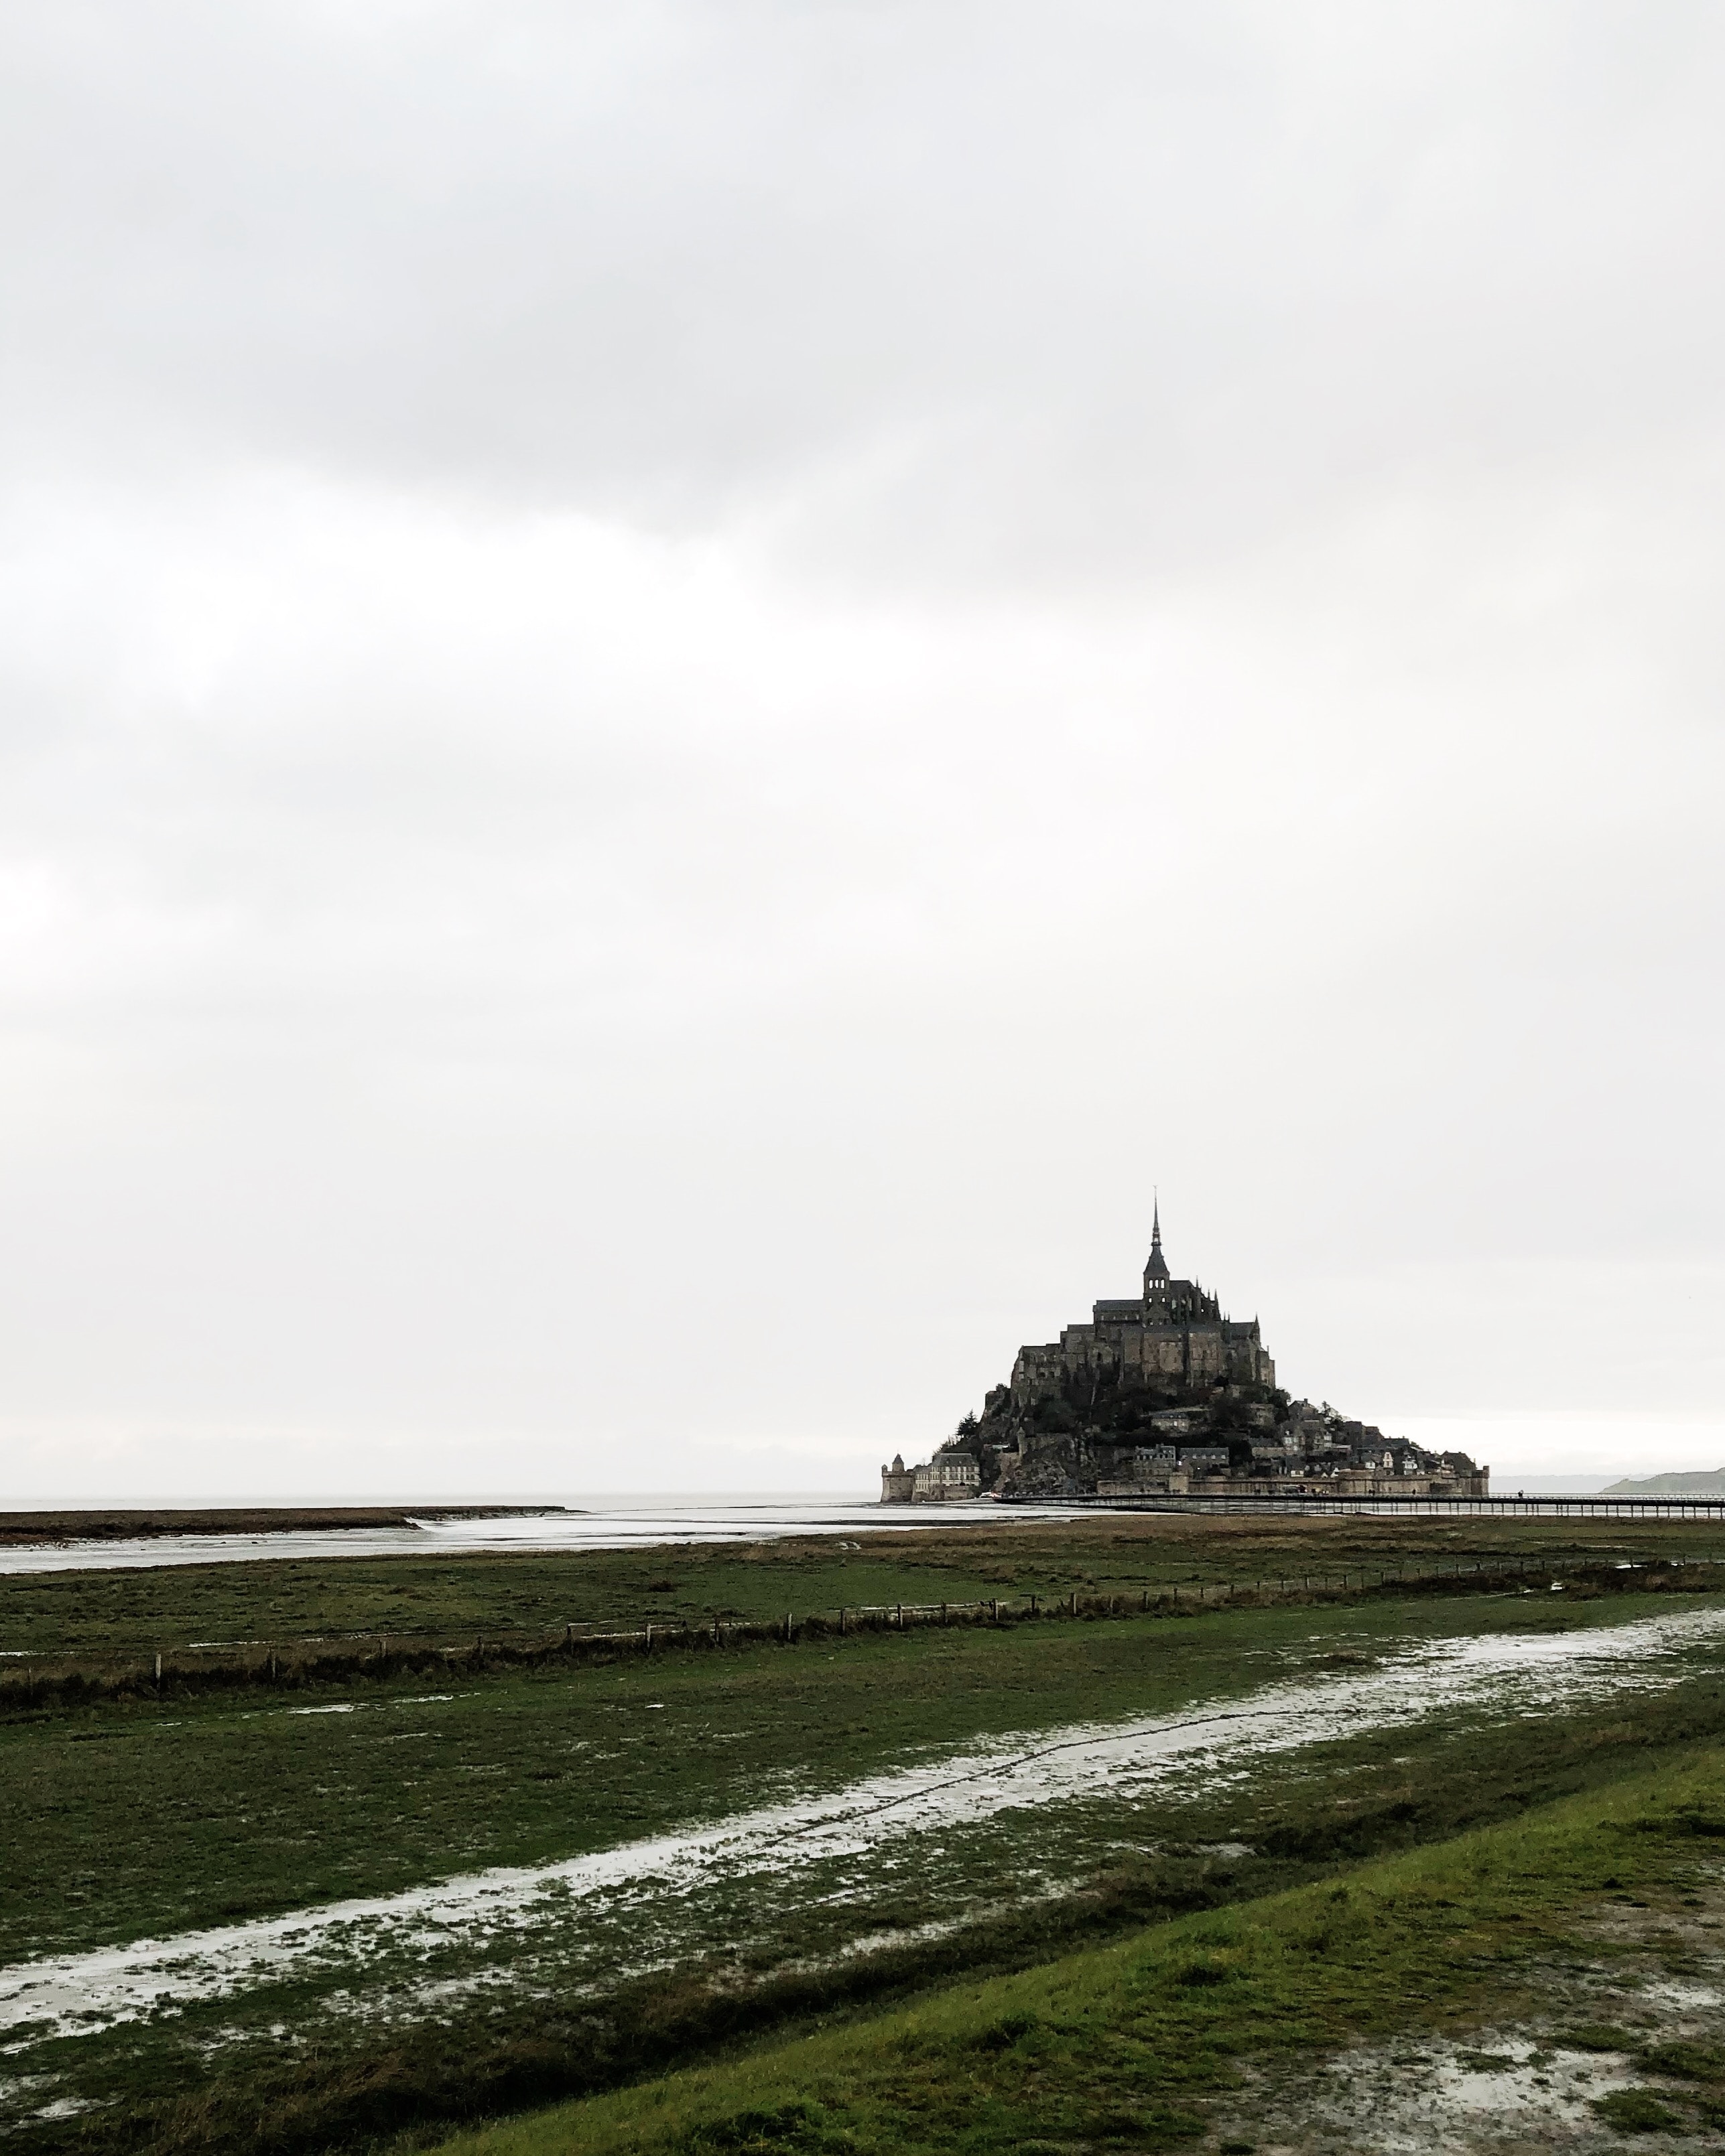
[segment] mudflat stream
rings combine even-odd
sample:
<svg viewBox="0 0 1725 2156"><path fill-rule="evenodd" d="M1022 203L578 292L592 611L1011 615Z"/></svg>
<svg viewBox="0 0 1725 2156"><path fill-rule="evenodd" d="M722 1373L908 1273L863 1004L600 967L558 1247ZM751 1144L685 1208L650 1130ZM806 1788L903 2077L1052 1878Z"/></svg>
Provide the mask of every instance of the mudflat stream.
<svg viewBox="0 0 1725 2156"><path fill-rule="evenodd" d="M633 1549L702 1543L743 1544L809 1536L839 1537L883 1531L924 1532L965 1526L994 1526L1084 1517L1078 1508L1054 1504L1002 1507L986 1501L885 1509L875 1502L795 1502L596 1507L511 1517L409 1518L409 1524L162 1534L145 1537L57 1540L0 1546L0 1575L140 1569L336 1557L461 1555Z"/></svg>

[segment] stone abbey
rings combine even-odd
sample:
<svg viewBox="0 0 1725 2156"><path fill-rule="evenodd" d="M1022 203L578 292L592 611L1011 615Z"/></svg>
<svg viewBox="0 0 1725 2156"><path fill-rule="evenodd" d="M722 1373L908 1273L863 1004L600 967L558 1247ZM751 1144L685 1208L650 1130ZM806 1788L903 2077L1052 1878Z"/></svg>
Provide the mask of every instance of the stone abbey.
<svg viewBox="0 0 1725 2156"><path fill-rule="evenodd" d="M1113 1383L1130 1385L1134 1378L1186 1389L1232 1383L1266 1389L1274 1387L1274 1365L1263 1347L1259 1321L1234 1322L1223 1317L1218 1299L1193 1281L1172 1278L1162 1252L1158 1206L1154 1213L1151 1252L1145 1267L1141 1296L1094 1302L1090 1322L1067 1327L1056 1343L1020 1348L1009 1385L1013 1399L1025 1406L1095 1373L1106 1373Z"/></svg>
<svg viewBox="0 0 1725 2156"><path fill-rule="evenodd" d="M908 1469L899 1457L883 1471L883 1502L923 1502L989 1496L1001 1499L1189 1495L1486 1495L1489 1474L1462 1453L1435 1453L1280 1391L1258 1320L1234 1321L1197 1281L1175 1277L1164 1258L1157 1207L1141 1296L1096 1301L1089 1321L1066 1327L1056 1342L1020 1348L1008 1383L989 1392L981 1416L967 1416L928 1463Z"/></svg>

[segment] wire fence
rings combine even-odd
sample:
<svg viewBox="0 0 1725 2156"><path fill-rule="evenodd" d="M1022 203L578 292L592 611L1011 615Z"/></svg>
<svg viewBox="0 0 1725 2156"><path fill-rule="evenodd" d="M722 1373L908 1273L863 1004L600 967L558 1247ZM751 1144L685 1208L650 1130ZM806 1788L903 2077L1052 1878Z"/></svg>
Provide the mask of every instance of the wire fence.
<svg viewBox="0 0 1725 2156"><path fill-rule="evenodd" d="M864 1634L896 1635L950 1625L971 1627L1193 1615L1216 1609L1344 1599L1376 1594L1583 1584L1606 1590L1712 1591L1721 1584L1717 1558L1603 1563L1599 1558L1499 1557L1348 1568L1341 1573L1286 1572L1250 1580L1162 1583L1099 1592L1082 1589L928 1604L857 1604L767 1617L651 1618L469 1633L388 1631L189 1644L110 1652L30 1650L0 1654L0 1710L95 1699L256 1686L305 1687L357 1676L470 1672L672 1652L714 1651L742 1645L824 1641Z"/></svg>

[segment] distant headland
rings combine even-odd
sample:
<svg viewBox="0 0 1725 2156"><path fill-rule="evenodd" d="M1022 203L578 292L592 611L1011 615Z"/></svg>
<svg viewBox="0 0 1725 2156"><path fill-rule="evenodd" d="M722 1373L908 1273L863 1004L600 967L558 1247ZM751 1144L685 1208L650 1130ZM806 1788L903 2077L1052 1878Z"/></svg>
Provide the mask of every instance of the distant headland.
<svg viewBox="0 0 1725 2156"><path fill-rule="evenodd" d="M1600 1494L1610 1496L1681 1495L1725 1495L1725 1468L1708 1471L1667 1471L1644 1478L1620 1480L1608 1486Z"/></svg>
<svg viewBox="0 0 1725 2156"><path fill-rule="evenodd" d="M1158 1206L1140 1296L1097 1301L1089 1322L1067 1326L1057 1342L1020 1348L1008 1382L988 1392L980 1416L967 1415L928 1462L908 1469L900 1456L882 1470L883 1502L939 1502L986 1495L1002 1499L1195 1494L1403 1496L1486 1496L1490 1474L1462 1452L1436 1453L1279 1390L1257 1319L1233 1321L1196 1281L1174 1277L1163 1255Z"/></svg>

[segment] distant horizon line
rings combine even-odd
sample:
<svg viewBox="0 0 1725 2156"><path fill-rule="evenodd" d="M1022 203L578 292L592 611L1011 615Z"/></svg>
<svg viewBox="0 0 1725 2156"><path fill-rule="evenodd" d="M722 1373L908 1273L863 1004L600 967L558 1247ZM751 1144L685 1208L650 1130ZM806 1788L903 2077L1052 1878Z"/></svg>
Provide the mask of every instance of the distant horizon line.
<svg viewBox="0 0 1725 2156"><path fill-rule="evenodd" d="M548 1491L545 1489L399 1493L184 1491L18 1497L0 1495L0 1518L12 1513L178 1511L393 1509L408 1512L435 1507L543 1505L574 1512L584 1508L610 1510L628 1507L681 1507L801 1504L825 1505L878 1502L878 1491L865 1485L852 1493L830 1486L820 1488L767 1488ZM1514 1494L1510 1486L1530 1492L1592 1494L1618 1481L1646 1481L1663 1474L1707 1473L1711 1470L1625 1466L1618 1469L1492 1471L1492 1495Z"/></svg>

